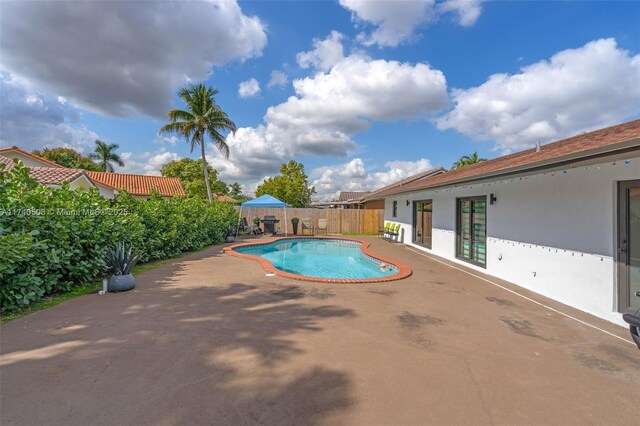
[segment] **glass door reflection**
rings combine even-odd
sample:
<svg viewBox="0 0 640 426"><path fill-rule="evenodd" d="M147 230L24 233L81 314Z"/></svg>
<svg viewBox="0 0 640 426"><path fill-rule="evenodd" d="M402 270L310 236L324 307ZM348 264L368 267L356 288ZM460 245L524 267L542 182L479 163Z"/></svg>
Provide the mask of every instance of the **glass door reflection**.
<svg viewBox="0 0 640 426"><path fill-rule="evenodd" d="M413 243L431 249L432 247L432 200L423 200L419 201L414 201L413 206L413 227L414 231L413 236Z"/></svg>

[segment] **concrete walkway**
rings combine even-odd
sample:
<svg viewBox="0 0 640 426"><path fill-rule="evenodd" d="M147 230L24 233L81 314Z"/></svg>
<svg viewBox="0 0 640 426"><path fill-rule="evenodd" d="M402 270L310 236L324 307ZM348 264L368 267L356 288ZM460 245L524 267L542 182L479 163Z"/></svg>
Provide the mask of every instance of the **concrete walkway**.
<svg viewBox="0 0 640 426"><path fill-rule="evenodd" d="M600 331L469 275L464 268L455 269L407 248L373 239L372 250L409 264L415 273L409 279L383 284L327 284L299 282L266 275L257 262L220 254L220 245L138 276L135 292L80 297L1 326L0 421L3 425L121 425L164 424L168 425L249 424L297 425L316 424L346 425L491 424L638 424L640 413L640 351L630 344L626 330L490 277L492 281L604 330Z"/></svg>

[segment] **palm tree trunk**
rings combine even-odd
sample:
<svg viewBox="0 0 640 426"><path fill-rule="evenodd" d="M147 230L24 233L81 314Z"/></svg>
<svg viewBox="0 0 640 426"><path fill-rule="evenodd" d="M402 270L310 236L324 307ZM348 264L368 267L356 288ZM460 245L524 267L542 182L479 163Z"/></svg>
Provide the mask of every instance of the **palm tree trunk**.
<svg viewBox="0 0 640 426"><path fill-rule="evenodd" d="M201 148L201 152L205 182L207 191L208 198L211 204L212 202L213 204L213 198L211 190L210 185L208 170L207 164L205 156L205 147L204 134L200 139Z"/></svg>

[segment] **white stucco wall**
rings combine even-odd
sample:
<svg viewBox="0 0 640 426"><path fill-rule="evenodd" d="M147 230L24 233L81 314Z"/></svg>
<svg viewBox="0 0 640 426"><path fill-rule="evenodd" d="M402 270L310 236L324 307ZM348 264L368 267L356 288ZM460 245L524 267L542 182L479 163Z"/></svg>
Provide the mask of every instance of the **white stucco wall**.
<svg viewBox="0 0 640 426"><path fill-rule="evenodd" d="M113 189L96 182L93 182L95 186L98 190L100 194L101 195L106 198L110 199L114 199L117 192Z"/></svg>
<svg viewBox="0 0 640 426"><path fill-rule="evenodd" d="M384 219L402 223L405 243L411 245L412 227L412 200L433 199L433 241L431 250L416 246L421 249L511 282L574 307L619 324L624 324L616 311L617 295L617 281L614 254L616 248L617 194L616 181L640 179L640 158L632 158L628 165L621 160L614 166L608 163L598 168L595 164L586 169L582 166L572 169L555 171L555 176L547 175L525 176L504 182L488 182L450 190L424 191L386 198ZM487 256L486 269L455 259L455 244L456 198L487 195L487 202L490 192L497 196L496 205L487 205ZM391 217L393 201L398 201L398 218Z"/></svg>
<svg viewBox="0 0 640 426"><path fill-rule="evenodd" d="M53 166L45 162L40 161L29 156L23 154L17 151L9 150L10 151L3 152L2 155L9 158L13 159L17 159L21 161L27 167L53 167Z"/></svg>

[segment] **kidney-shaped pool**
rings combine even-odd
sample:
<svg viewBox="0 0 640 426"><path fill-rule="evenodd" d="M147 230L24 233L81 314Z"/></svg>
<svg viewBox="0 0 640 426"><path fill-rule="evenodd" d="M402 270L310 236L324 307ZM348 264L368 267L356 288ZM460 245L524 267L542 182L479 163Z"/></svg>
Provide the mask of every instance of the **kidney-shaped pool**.
<svg viewBox="0 0 640 426"><path fill-rule="evenodd" d="M290 278L316 281L333 282L375 282L396 280L409 276L412 272L407 266L395 261L383 258L368 250L369 242L346 239L328 238L319 238L281 238L272 242L243 244L229 247L224 251L230 254L254 259L259 261L265 270Z"/></svg>

